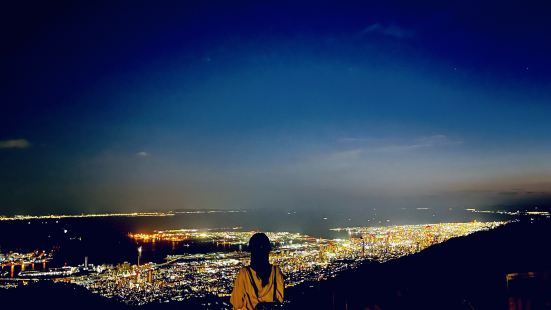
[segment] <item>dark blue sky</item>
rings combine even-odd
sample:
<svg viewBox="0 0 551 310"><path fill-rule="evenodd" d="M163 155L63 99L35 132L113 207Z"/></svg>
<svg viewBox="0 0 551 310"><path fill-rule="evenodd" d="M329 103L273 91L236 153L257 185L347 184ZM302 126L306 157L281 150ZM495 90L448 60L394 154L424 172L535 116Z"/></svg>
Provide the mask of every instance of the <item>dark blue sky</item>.
<svg viewBox="0 0 551 310"><path fill-rule="evenodd" d="M435 1L431 2L391 1L382 3L330 1L229 2L225 1L62 2L30 2L3 10L2 25L0 156L0 213L86 212L90 211L192 208L361 208L373 206L491 207L515 199L531 199L551 192L551 122L551 18L550 6L527 2Z"/></svg>

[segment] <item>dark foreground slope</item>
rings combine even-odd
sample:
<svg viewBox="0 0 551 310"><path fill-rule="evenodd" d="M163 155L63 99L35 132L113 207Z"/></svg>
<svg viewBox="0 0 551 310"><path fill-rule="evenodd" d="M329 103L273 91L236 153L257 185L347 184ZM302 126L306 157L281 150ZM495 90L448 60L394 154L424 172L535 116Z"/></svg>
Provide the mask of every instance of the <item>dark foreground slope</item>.
<svg viewBox="0 0 551 310"><path fill-rule="evenodd" d="M292 308L341 309L362 309L379 307L383 309L503 309L508 308L508 297L515 293L507 290L506 274L514 272L538 272L551 270L551 254L550 250L551 224L548 220L535 223L527 221L509 225L490 231L477 233L466 237L454 239L427 249L418 254L382 264L370 264L309 289L291 292ZM536 295L532 301L532 309L551 309L551 292L548 281L527 293Z"/></svg>
<svg viewBox="0 0 551 310"><path fill-rule="evenodd" d="M68 284L45 282L38 282L38 283L20 287L15 289L5 290L0 290L0 309L51 309L116 309L120 308L118 303L112 300L91 293L84 288L79 286Z"/></svg>
<svg viewBox="0 0 551 310"><path fill-rule="evenodd" d="M448 241L417 254L384 264L370 263L325 282L310 283L287 290L287 296L291 302L287 307L293 309L377 309L456 309L506 309L510 293L506 288L505 274L512 272L538 271L551 270L551 254L549 250L551 231L551 223L541 221L536 223L524 222L512 224L498 229ZM71 285L46 283L38 284L7 291L0 291L0 309L29 309L33 308L72 309L127 309L131 308L90 293L82 288ZM219 309L225 300L215 298L208 300L197 300L183 303L151 304L142 309L185 309L204 308ZM551 308L551 291L538 292L532 309Z"/></svg>

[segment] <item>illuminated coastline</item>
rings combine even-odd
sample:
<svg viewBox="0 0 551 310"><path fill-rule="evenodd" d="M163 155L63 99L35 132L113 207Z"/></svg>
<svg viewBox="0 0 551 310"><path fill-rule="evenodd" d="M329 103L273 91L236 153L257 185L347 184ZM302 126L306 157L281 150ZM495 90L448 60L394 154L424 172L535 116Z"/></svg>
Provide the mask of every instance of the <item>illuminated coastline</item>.
<svg viewBox="0 0 551 310"><path fill-rule="evenodd" d="M467 209L465 209L466 211L474 213L496 214L514 216L544 216L548 218L550 218L551 216L551 212L545 211L537 211L517 210L513 211L495 210L479 210L471 208Z"/></svg>
<svg viewBox="0 0 551 310"><path fill-rule="evenodd" d="M79 218L92 218L115 217L161 217L174 216L178 214L201 214L224 213L242 213L247 211L241 210L197 210L195 211L177 211L155 212L144 212L122 213L108 213L86 214L65 215L61 214L41 215L22 215L4 216L0 216L0 221L29 220L52 219Z"/></svg>
<svg viewBox="0 0 551 310"><path fill-rule="evenodd" d="M167 255L164 263L145 262L141 264L122 263L115 265L83 265L72 267L71 272L58 276L55 270L39 273L51 280L71 283L82 286L94 293L131 305L141 305L149 303L179 301L192 298L212 296L224 297L230 294L236 274L241 267L249 264L249 253L244 251L248 240L255 231L244 231L239 227L224 229L193 229L161 230L150 233L130 233L129 236L139 244L153 243L163 241L173 242L206 243L227 246L228 252L219 251L202 254ZM335 276L342 271L356 268L364 261L384 262L419 252L428 247L450 239L471 234L478 231L491 230L509 222L472 222L465 223L446 223L415 225L369 227L348 227L331 229L344 234L342 238L330 239L318 238L304 234L288 232L267 232L274 248L270 258L273 263L279 265L286 276L287 287L295 286L304 282L321 281ZM10 281L5 287L15 287ZM141 255L140 246L137 255Z"/></svg>

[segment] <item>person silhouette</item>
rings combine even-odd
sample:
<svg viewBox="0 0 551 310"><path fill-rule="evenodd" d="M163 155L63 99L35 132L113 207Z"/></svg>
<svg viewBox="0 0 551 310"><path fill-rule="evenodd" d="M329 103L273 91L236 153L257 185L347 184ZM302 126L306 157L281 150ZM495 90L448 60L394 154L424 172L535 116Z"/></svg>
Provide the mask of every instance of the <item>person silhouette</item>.
<svg viewBox="0 0 551 310"><path fill-rule="evenodd" d="M269 254L271 250L271 244L269 238L263 233L256 233L250 238L248 249L251 254L250 266L241 267L234 282L234 287L231 296L230 301L234 309L245 309L249 310L270 309L276 308L283 302L284 294L284 277L279 267L269 263Z"/></svg>

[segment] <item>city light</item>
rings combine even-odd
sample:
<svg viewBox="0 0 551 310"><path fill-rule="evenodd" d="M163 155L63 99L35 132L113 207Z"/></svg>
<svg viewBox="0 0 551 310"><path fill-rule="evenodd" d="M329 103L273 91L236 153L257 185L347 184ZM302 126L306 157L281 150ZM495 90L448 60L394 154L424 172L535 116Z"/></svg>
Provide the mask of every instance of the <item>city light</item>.
<svg viewBox="0 0 551 310"><path fill-rule="evenodd" d="M146 262L142 264L140 260L144 249L142 245L137 247L138 261L136 265L125 263L114 265L93 265L88 263L86 258L84 264L76 267L53 268L39 271L22 271L14 278L31 279L36 278L67 282L82 286L94 293L132 305L141 305L154 302L179 301L195 297L218 296L229 296L235 277L239 269L249 263L249 253L238 250L247 243L254 231L244 231L237 228L227 229L195 229L163 230L148 234L144 233L130 233L129 237L142 243L161 241L196 243L207 242L227 247L227 251L221 251L199 254L168 255L163 263ZM478 231L493 229L508 222L473 222L464 223L440 223L436 224L368 227L345 227L332 229L335 233L343 232L343 238L326 239L298 233L284 232L266 232L274 246L270 258L272 263L279 265L286 276L286 286L291 287L307 281L321 281L335 276L340 272L358 267L364 260L384 262L419 252L432 245L454 238L471 234ZM0 256L0 262L17 260L19 256L13 253L7 256Z"/></svg>

